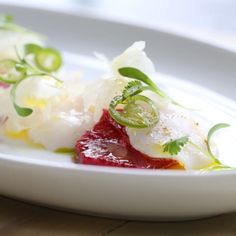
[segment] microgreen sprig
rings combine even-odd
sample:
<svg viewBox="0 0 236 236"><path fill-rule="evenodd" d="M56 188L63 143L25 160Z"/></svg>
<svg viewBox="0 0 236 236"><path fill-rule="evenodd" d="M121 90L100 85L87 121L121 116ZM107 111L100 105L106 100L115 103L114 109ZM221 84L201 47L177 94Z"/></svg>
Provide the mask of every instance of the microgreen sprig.
<svg viewBox="0 0 236 236"><path fill-rule="evenodd" d="M174 104L181 106L176 102L172 99L164 92L144 73L137 68L129 67L124 67L118 69L119 74L125 77L132 79L128 84L123 91L121 95L114 97L111 102L109 108L109 112L112 117L119 123L126 126L134 128L143 128L150 127L154 125L158 122L159 118L159 113L157 108L151 99L147 97L140 94L144 91L151 91L161 97L167 99ZM118 105L124 105L123 110L117 110Z"/></svg>
<svg viewBox="0 0 236 236"><path fill-rule="evenodd" d="M43 48L42 46L34 44L26 44L24 47L24 53L23 58L15 47L16 54L18 59L16 60L9 59L0 61L0 81L12 85L10 95L11 100L16 111L19 116L25 117L31 115L33 111L31 108L23 107L17 105L16 100L16 92L17 88L21 82L28 78L35 76L48 76L56 80L62 82L56 78L52 73L56 71L61 67L62 63L62 59L60 53L56 50L52 48ZM29 62L28 58L29 54L33 59L33 63Z"/></svg>
<svg viewBox="0 0 236 236"><path fill-rule="evenodd" d="M154 83L147 75L138 69L137 68L129 67L123 67L118 70L121 75L126 77L138 80L148 85L144 90L149 90L155 93L160 96L160 97L165 98L172 102L173 104L181 106L178 102L175 101L171 98Z"/></svg>
<svg viewBox="0 0 236 236"><path fill-rule="evenodd" d="M151 99L147 97L140 94L144 91L148 90L155 93L161 97L169 99L173 104L179 104L174 101L159 88L146 74L136 68L130 67L124 67L117 70L123 76L132 79L128 84L123 91L121 95L114 97L111 102L109 108L110 115L119 123L126 126L134 128L144 128L149 127L154 125L158 122L159 118L159 113L157 108ZM119 110L115 109L120 105L124 105L123 110Z"/></svg>
<svg viewBox="0 0 236 236"><path fill-rule="evenodd" d="M206 144L208 152L214 161L215 163L220 164L220 161L216 158L211 149L211 145L210 144L211 138L215 132L223 128L226 128L230 126L229 124L223 123L219 123L215 125L209 130L206 141Z"/></svg>

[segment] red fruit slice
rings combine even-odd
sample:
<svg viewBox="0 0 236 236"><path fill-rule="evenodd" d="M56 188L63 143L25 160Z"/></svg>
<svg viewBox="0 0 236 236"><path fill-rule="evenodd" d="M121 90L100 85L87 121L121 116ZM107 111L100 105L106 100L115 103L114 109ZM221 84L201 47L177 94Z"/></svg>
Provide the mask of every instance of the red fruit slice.
<svg viewBox="0 0 236 236"><path fill-rule="evenodd" d="M120 125L112 119L107 110L104 110L102 116L100 120L94 127L91 131L88 131L78 140L75 148L76 152L76 156L75 161L78 163L95 165L110 166L125 167L138 168L161 169L171 168L175 166L178 167L178 162L172 159L168 158L153 158L146 155L133 148L130 143L129 138L124 127Z"/></svg>

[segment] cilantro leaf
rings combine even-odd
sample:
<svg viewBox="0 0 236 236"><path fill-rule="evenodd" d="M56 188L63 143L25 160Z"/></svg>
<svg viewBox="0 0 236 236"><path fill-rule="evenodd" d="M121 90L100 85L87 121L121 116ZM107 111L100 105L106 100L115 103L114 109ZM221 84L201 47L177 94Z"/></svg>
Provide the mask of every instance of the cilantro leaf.
<svg viewBox="0 0 236 236"><path fill-rule="evenodd" d="M139 93L141 92L139 91L142 91L143 86L141 82L136 80L132 80L134 81L130 81L124 89L122 93L123 98L125 99L129 97L133 96Z"/></svg>
<svg viewBox="0 0 236 236"><path fill-rule="evenodd" d="M170 153L172 155L177 155L181 150L184 145L188 143L189 140L189 136L184 136L178 139L172 140L171 140L163 145L164 149L163 151L166 152Z"/></svg>

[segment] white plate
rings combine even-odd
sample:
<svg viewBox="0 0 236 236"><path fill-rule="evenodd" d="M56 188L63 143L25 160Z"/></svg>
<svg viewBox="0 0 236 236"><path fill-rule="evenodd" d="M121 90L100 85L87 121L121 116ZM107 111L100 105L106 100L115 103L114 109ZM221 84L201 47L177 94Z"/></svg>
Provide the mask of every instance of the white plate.
<svg viewBox="0 0 236 236"><path fill-rule="evenodd" d="M81 165L75 164L66 156L54 154L46 151L14 146L8 144L0 143L0 194L58 208L98 215L131 219L154 220L179 220L205 217L235 211L236 207L236 172L232 171L208 173L176 171L137 170L133 169L113 168ZM147 41L147 51L157 66L159 72L200 83L235 99L236 54L229 51L178 36L154 30L107 21L93 17L80 16L75 14L42 10L30 8L0 5L1 12L13 13L18 21L33 29L49 36L50 42L61 49L68 52L79 53L80 57L67 56L67 65L73 67L77 66L89 69L89 77L97 75L96 64L90 57L93 51L102 52L111 57L119 53L134 41L142 39ZM214 107L218 106L226 112L231 120L235 123L236 103L232 101L195 85L193 94L201 94L202 100L209 98ZM190 82L178 81L166 78L166 83L183 90L193 86Z"/></svg>

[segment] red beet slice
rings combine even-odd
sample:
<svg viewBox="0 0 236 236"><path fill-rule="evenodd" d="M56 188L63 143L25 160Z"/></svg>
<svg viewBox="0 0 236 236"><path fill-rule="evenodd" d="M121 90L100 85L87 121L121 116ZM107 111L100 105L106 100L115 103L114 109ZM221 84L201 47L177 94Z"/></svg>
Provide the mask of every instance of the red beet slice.
<svg viewBox="0 0 236 236"><path fill-rule="evenodd" d="M153 158L146 155L133 148L130 143L129 138L124 127L120 125L112 119L107 110L104 110L99 122L97 123L91 131L87 131L77 142L75 149L76 151L76 155L75 159L76 163L106 166L126 167L135 168L164 169L173 167L174 166L178 166L178 162L172 159L168 158Z"/></svg>

